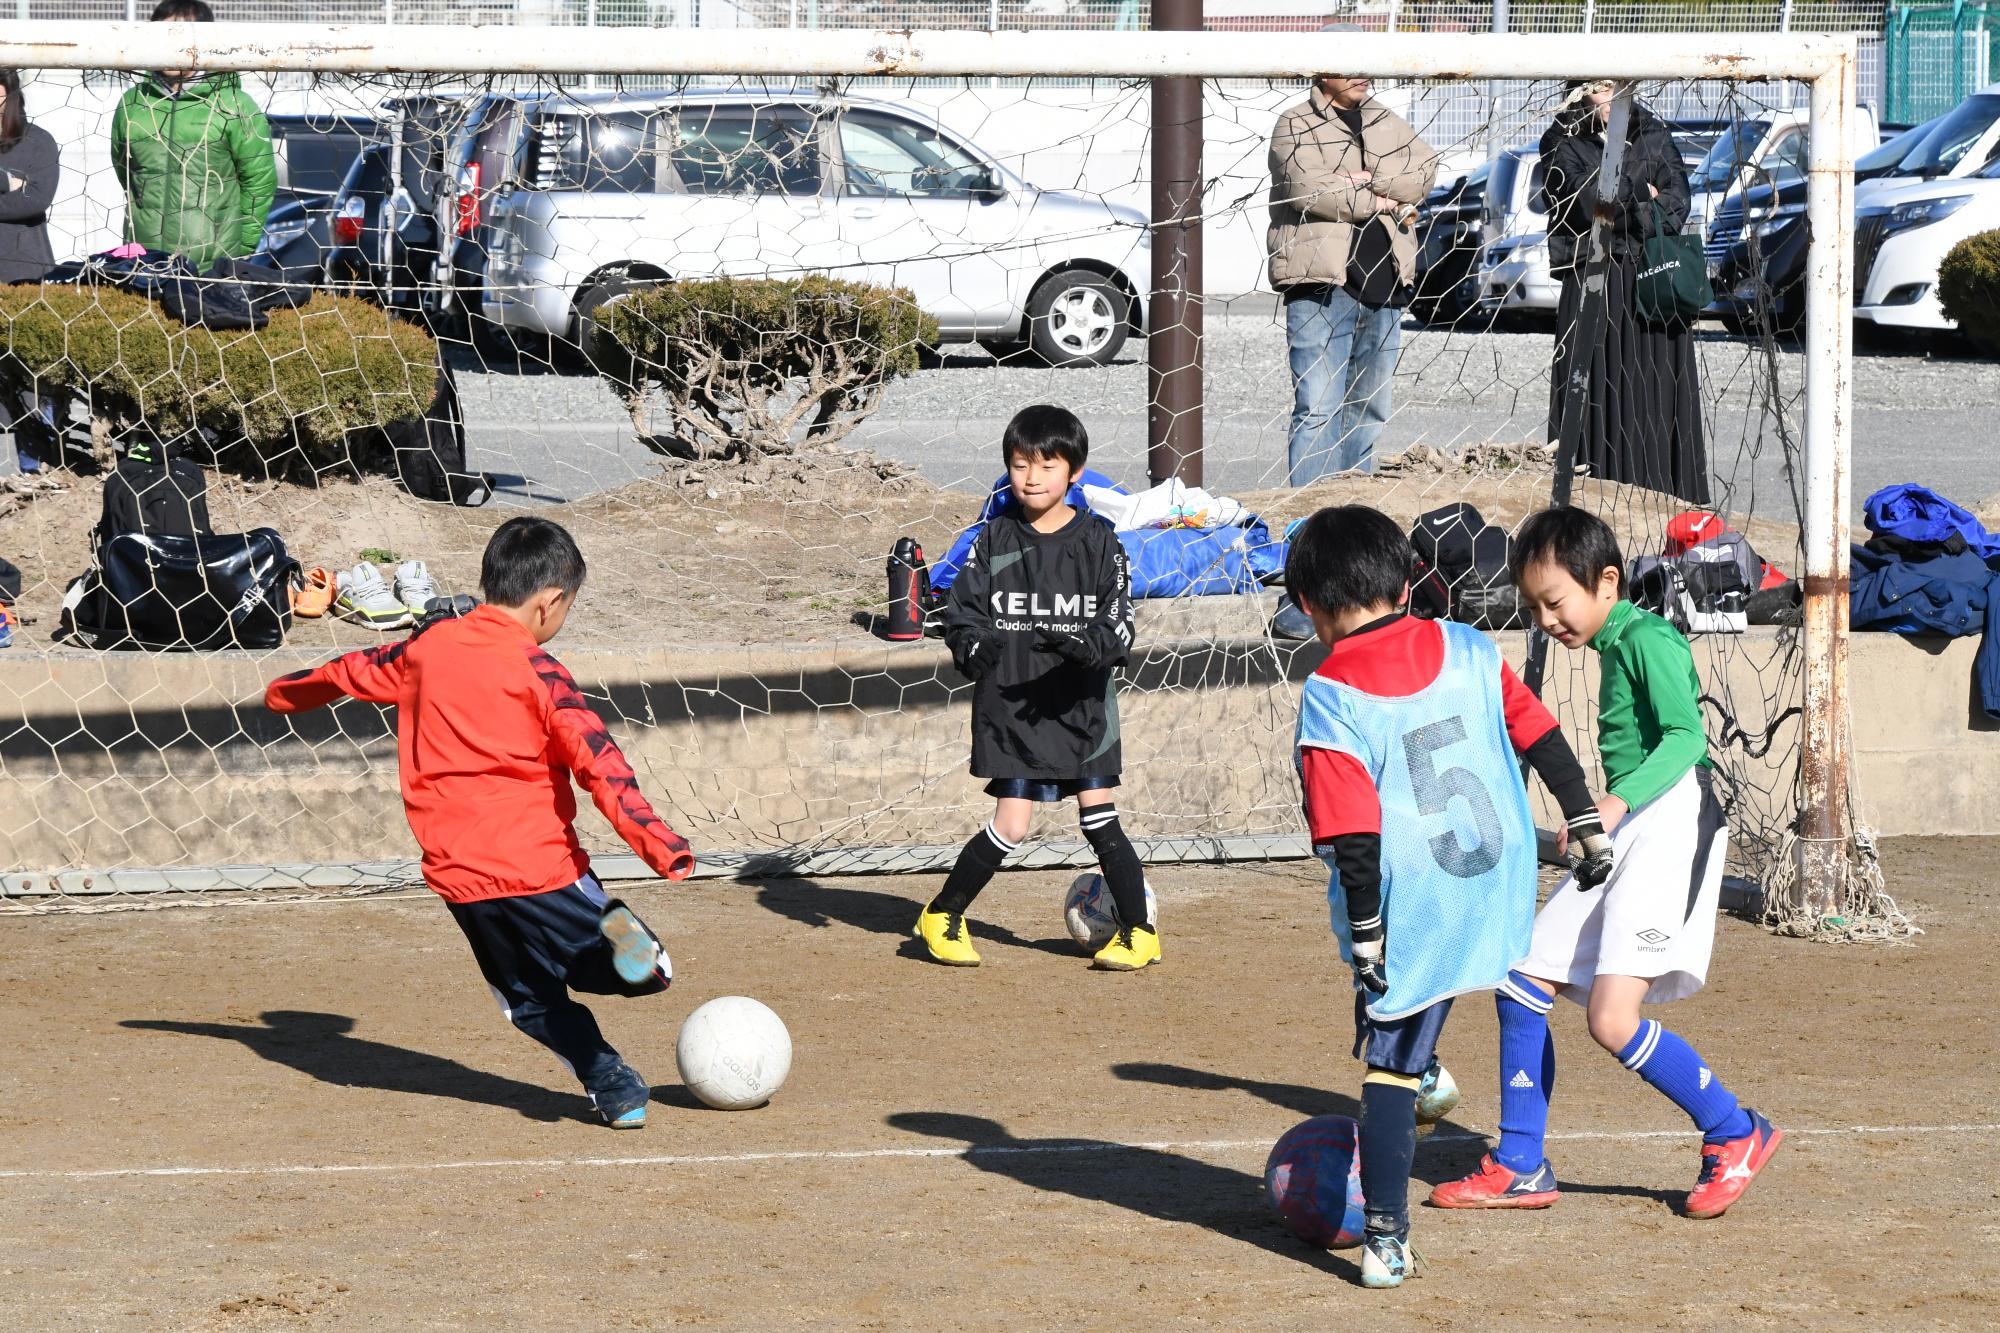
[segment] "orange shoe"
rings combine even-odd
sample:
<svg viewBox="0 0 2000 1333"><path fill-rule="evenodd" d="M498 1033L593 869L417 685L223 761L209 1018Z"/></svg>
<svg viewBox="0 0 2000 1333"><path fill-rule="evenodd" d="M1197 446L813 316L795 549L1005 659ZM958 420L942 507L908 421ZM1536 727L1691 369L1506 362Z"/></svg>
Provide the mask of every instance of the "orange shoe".
<svg viewBox="0 0 2000 1333"><path fill-rule="evenodd" d="M322 567L314 567L303 572L304 586L292 590L291 599L293 614L305 618L319 618L327 613L336 594L336 581L332 572Z"/></svg>

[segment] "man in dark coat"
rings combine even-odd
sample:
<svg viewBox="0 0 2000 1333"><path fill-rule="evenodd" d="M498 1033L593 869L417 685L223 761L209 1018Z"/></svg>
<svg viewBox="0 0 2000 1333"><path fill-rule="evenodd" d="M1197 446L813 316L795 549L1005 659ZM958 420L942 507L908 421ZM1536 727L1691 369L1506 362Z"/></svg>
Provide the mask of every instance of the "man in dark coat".
<svg viewBox="0 0 2000 1333"><path fill-rule="evenodd" d="M1645 241L1656 234L1677 234L1689 216L1690 190L1682 156L1665 124L1635 100L1628 125L1628 142L1613 200L1616 212L1609 239L1604 335L1589 348L1588 394L1576 464L1594 476L1671 494L1697 506L1710 503L1710 483L1704 443L1698 366L1690 330L1649 324L1636 311L1636 287ZM1551 264L1562 286L1548 428L1551 441L1558 436L1573 357L1579 353L1576 335L1594 206L1598 198L1612 84L1603 81L1575 84L1539 145L1545 170Z"/></svg>

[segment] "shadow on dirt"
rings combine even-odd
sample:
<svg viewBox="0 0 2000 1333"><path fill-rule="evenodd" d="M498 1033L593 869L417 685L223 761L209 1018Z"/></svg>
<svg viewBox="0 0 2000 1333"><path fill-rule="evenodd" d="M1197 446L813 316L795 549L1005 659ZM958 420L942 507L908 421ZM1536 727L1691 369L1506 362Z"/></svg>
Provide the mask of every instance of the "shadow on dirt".
<svg viewBox="0 0 2000 1333"><path fill-rule="evenodd" d="M984 1117L944 1112L902 1112L886 1118L891 1127L965 1145L960 1159L976 1168L1020 1182L1038 1191L1109 1204L1158 1220L1198 1227L1351 1280L1359 1274L1355 1263L1342 1256L1305 1245L1287 1234L1264 1200L1260 1176L1167 1151L1090 1139L1017 1139L999 1123Z"/></svg>
<svg viewBox="0 0 2000 1333"><path fill-rule="evenodd" d="M587 1120L596 1123L587 1098L579 1092L568 1093L477 1070L445 1057L352 1036L355 1020L349 1016L329 1013L279 1010L260 1014L261 1024L137 1019L121 1021L122 1028L175 1033L236 1041L262 1058L293 1069L327 1084L446 1098L508 1109L537 1121Z"/></svg>

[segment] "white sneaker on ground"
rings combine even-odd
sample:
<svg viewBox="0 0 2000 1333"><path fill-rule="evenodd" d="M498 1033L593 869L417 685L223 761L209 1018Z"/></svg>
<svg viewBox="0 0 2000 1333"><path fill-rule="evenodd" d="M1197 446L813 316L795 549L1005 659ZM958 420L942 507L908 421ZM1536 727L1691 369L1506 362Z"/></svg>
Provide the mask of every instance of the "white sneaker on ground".
<svg viewBox="0 0 2000 1333"><path fill-rule="evenodd" d="M341 617L372 628L384 630L406 627L413 621L411 611L397 596L376 566L365 562L338 574L334 607Z"/></svg>
<svg viewBox="0 0 2000 1333"><path fill-rule="evenodd" d="M397 566L393 589L395 598L415 616L421 616L426 613L428 603L439 595L439 591L423 560L409 560Z"/></svg>

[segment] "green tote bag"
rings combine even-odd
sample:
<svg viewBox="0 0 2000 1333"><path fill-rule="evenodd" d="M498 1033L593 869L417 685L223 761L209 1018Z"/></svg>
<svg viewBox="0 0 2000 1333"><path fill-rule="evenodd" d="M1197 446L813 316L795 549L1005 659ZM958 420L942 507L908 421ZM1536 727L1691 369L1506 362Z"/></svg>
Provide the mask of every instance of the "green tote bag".
<svg viewBox="0 0 2000 1333"><path fill-rule="evenodd" d="M1655 234L1644 242L1636 289L1636 309L1640 318L1649 323L1674 327L1689 327L1714 299L1701 236L1668 232L1665 210L1655 199L1653 203Z"/></svg>

